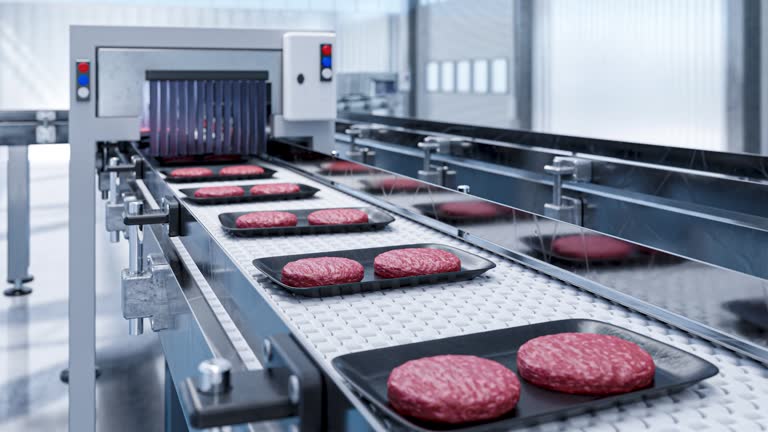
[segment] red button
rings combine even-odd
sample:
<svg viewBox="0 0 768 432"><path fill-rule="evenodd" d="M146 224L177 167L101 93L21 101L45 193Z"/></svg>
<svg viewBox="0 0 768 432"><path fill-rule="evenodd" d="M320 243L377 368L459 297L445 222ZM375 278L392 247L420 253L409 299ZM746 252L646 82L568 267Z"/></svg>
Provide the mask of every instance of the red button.
<svg viewBox="0 0 768 432"><path fill-rule="evenodd" d="M321 51L322 55L326 56L330 56L332 52L332 48L330 44L325 44L321 46Z"/></svg>
<svg viewBox="0 0 768 432"><path fill-rule="evenodd" d="M82 63L78 63L77 68L78 72L83 73L87 73L89 70L89 64L84 62Z"/></svg>

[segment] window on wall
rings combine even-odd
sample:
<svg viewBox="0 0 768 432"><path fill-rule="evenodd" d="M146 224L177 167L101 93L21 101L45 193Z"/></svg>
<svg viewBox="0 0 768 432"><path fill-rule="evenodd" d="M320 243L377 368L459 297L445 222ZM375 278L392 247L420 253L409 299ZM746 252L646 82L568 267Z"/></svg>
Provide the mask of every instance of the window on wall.
<svg viewBox="0 0 768 432"><path fill-rule="evenodd" d="M458 61L456 67L456 88L457 92L464 93L470 92L471 88L471 65L468 60Z"/></svg>
<svg viewBox="0 0 768 432"><path fill-rule="evenodd" d="M455 88L455 65L453 61L445 61L441 63L441 91L449 93L454 92Z"/></svg>
<svg viewBox="0 0 768 432"><path fill-rule="evenodd" d="M507 59L503 58L497 58L492 61L491 66L491 92L495 94L504 94L508 92L508 66Z"/></svg>
<svg viewBox="0 0 768 432"><path fill-rule="evenodd" d="M479 59L473 61L473 91L476 93L487 93L489 84L488 81L488 61L484 59Z"/></svg>
<svg viewBox="0 0 768 432"><path fill-rule="evenodd" d="M439 68L437 62L429 62L426 66L426 71L425 75L426 79L426 88L428 92L437 92L439 89Z"/></svg>

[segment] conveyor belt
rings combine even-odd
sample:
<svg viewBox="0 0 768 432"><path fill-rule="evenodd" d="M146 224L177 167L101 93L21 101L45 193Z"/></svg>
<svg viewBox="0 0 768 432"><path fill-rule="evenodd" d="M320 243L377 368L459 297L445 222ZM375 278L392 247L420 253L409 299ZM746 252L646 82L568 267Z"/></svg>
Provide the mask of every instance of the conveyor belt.
<svg viewBox="0 0 768 432"><path fill-rule="evenodd" d="M398 217L388 230L380 232L262 238L237 238L227 235L219 225L218 214L223 212L354 206L365 205L361 201L278 167L274 182L301 182L321 189L316 199L307 200L211 206L198 206L187 203L189 210L229 254L244 273L256 275L253 285L314 356L324 362L323 367L338 384L344 385L329 363L334 357L351 352L565 318L589 318L613 323L673 345L707 359L720 368L720 375L675 394L619 406L539 426L530 430L633 431L637 430L676 431L730 430L735 432L768 431L768 369L756 362L642 315L505 259L466 244L415 222ZM361 295L315 299L291 296L258 274L250 261L258 257L424 242L438 242L460 247L495 261L499 266L480 278L467 282L385 291ZM181 198L179 189L191 186L169 184ZM236 182L205 183L205 186L231 184Z"/></svg>

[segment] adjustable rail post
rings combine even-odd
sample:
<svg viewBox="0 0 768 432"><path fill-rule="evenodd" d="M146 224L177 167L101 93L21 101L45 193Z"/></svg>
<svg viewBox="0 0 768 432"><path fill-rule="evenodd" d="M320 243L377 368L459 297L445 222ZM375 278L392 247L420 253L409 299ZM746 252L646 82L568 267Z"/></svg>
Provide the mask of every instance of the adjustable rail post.
<svg viewBox="0 0 768 432"><path fill-rule="evenodd" d="M9 147L9 155L7 163L7 203L8 213L7 228L8 250L8 274L7 281L14 285L3 292L5 296L21 296L30 294L33 290L23 284L33 281L33 276L28 273L30 258L30 186L28 152L28 145L15 145Z"/></svg>

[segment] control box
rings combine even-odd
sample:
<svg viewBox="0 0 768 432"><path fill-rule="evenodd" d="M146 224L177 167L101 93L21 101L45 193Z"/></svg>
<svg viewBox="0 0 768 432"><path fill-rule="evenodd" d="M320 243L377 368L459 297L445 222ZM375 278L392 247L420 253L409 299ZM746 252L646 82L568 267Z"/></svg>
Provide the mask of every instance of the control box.
<svg viewBox="0 0 768 432"><path fill-rule="evenodd" d="M334 69L335 39L335 33L288 32L283 35L283 116L285 120L294 121L335 120L337 108L336 99L336 81Z"/></svg>

